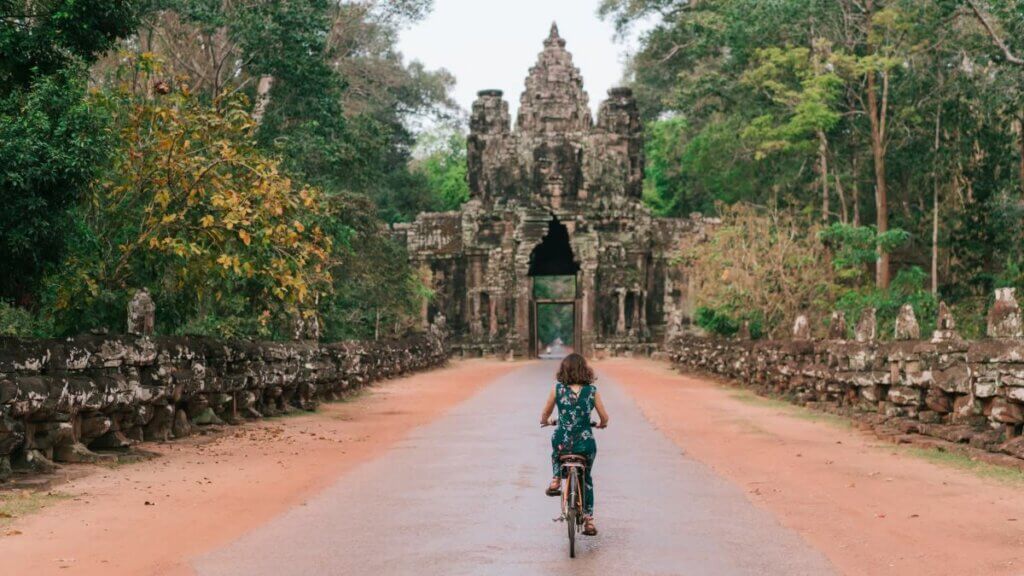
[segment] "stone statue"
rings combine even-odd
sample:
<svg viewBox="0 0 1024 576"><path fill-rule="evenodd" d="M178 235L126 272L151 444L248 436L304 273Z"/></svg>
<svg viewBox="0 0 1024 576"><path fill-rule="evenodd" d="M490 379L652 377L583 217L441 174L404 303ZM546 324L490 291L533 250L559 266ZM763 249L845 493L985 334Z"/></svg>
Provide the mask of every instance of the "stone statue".
<svg viewBox="0 0 1024 576"><path fill-rule="evenodd" d="M875 341L877 334L877 330L876 309L872 307L868 307L863 310L860 318L855 329L855 340L860 343L871 342Z"/></svg>
<svg viewBox="0 0 1024 576"><path fill-rule="evenodd" d="M900 309L895 324L895 331L894 338L897 340L916 340L920 338L920 329L913 307L909 304L904 304Z"/></svg>
<svg viewBox="0 0 1024 576"><path fill-rule="evenodd" d="M1022 335L1022 327L1021 312L1015 297L1015 288L1001 288L996 290L994 304L987 315L987 333L990 338L1011 339L1020 339Z"/></svg>
<svg viewBox="0 0 1024 576"><path fill-rule="evenodd" d="M812 338L811 329L808 317L804 314L799 314L796 319L793 326L793 340L809 340Z"/></svg>
<svg viewBox="0 0 1024 576"><path fill-rule="evenodd" d="M137 291L128 304L127 309L127 333L139 336L150 336L154 333L155 315L155 304L147 288L143 288Z"/></svg>
<svg viewBox="0 0 1024 576"><path fill-rule="evenodd" d="M932 342L939 342L957 340L959 337L955 330L955 321L945 302L943 300L939 305L936 329L933 333Z"/></svg>
<svg viewBox="0 0 1024 576"><path fill-rule="evenodd" d="M834 311L831 316L828 337L831 340L846 340L847 327L845 315L843 311Z"/></svg>

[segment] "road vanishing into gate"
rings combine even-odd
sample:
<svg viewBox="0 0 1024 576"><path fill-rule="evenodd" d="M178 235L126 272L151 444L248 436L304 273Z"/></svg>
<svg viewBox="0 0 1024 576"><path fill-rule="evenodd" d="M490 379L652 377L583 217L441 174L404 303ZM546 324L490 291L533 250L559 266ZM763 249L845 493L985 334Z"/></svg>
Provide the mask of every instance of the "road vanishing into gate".
<svg viewBox="0 0 1024 576"><path fill-rule="evenodd" d="M313 498L231 544L192 562L200 576L359 575L539 575L650 574L825 576L834 573L828 561L793 532L781 527L770 515L751 504L740 490L682 453L678 447L653 428L613 379L601 373L599 388L612 418L609 428L598 432L599 451L594 471L599 536L583 539L575 560L569 560L565 524L551 521L558 515L558 501L541 492L550 478L550 429L539 429L537 422L557 364L554 360L530 363L493 381L475 396L395 445L387 454L349 474Z"/></svg>

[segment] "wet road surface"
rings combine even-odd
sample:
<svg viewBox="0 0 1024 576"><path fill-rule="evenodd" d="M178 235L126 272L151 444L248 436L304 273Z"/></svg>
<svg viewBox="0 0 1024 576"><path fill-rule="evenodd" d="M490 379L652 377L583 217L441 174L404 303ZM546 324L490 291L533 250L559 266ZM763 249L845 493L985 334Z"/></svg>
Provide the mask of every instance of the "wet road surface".
<svg viewBox="0 0 1024 576"><path fill-rule="evenodd" d="M550 429L539 429L537 422L557 364L549 360L527 364L494 382L438 420L413 432L385 455L340 478L334 485L297 507L221 549L192 561L196 573L202 576L407 575L541 575L552 574L825 576L835 573L825 558L768 514L750 504L741 491L687 456L648 423L632 400L610 378L600 375L598 384L611 418L609 429L597 431L598 454L594 470L598 537L577 539L577 559L569 559L565 525L551 520L558 515L558 501L542 494L549 477Z"/></svg>

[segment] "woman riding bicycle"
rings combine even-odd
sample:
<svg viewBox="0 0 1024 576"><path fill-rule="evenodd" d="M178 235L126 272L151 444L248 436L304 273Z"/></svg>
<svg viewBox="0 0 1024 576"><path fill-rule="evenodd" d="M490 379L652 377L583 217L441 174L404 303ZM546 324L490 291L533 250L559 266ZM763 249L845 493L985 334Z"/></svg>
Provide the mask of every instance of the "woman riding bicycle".
<svg viewBox="0 0 1024 576"><path fill-rule="evenodd" d="M552 461L553 478L546 492L550 497L561 494L561 465L559 459L560 454L577 454L587 457L585 478L584 511L585 517L584 534L590 536L598 534L593 518L593 493L592 468L596 453L596 444L591 427L591 412L596 409L600 419L597 428L606 428L609 419L600 395L593 384L595 377L583 356L573 353L564 358L557 373L555 385L549 395L541 415L541 426L558 425L552 436ZM549 420L556 405L560 411L557 420Z"/></svg>

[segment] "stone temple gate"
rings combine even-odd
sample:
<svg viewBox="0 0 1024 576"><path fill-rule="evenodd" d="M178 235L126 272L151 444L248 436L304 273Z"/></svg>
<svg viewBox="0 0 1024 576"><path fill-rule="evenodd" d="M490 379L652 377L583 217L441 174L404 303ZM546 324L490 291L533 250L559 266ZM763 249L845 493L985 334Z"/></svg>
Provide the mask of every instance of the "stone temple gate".
<svg viewBox="0 0 1024 576"><path fill-rule="evenodd" d="M573 305L574 348L588 354L652 351L669 329L689 316L684 274L672 263L680 244L702 232L703 220L655 218L641 202L644 171L643 132L635 101L629 88L611 89L594 122L581 76L554 24L536 64L529 72L513 130L507 103L498 90L481 90L472 108L468 141L468 174L471 199L457 212L420 214L413 223L395 225L394 234L407 245L410 257L435 295L422 312L425 325L442 315L453 336L453 347L466 355L536 356L538 352L537 325L538 306L549 304ZM537 290L540 277L569 277L569 289L554 295Z"/></svg>

